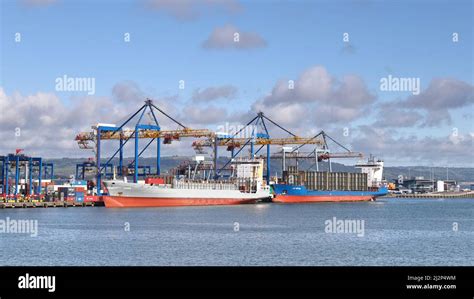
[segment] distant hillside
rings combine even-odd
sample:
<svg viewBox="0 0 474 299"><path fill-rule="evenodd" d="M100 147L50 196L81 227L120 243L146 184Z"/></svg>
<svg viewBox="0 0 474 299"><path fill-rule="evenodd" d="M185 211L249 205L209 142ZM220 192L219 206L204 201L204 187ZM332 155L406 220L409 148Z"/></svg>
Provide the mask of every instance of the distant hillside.
<svg viewBox="0 0 474 299"><path fill-rule="evenodd" d="M384 176L387 180L395 180L400 174L406 177L419 176L423 176L430 179L430 173L436 179L445 180L448 173L448 178L458 181L474 181L474 168L449 168L447 173L446 168L437 167L414 166L410 167L385 167ZM63 159L48 159L44 161L54 163L55 172L55 176L59 178L66 178L75 173L76 164L85 161L84 159L61 158ZM163 173L185 161L190 161L193 157L171 156L161 157L161 165ZM332 162L332 170L336 171L359 172L352 166L348 166L338 163ZM281 174L281 170L282 164L281 160L272 159L271 164L271 171L273 176L276 173ZM150 165L153 173L156 163L155 158L139 158L139 165ZM299 167L302 171L312 166L311 170L315 170L314 162L300 160ZM328 163L319 163L319 171L328 171ZM228 158L224 157L220 157L218 163L220 167L226 163ZM133 158L124 158L124 165L133 161ZM287 165L295 165L295 160L287 160ZM118 163L118 158L112 161L116 166ZM101 162L106 163L105 159Z"/></svg>

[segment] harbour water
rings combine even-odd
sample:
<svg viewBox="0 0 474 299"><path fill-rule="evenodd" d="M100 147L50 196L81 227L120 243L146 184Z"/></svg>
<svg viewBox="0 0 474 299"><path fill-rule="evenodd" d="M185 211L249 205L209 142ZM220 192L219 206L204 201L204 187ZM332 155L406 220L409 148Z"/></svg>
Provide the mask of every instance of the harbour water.
<svg viewBox="0 0 474 299"><path fill-rule="evenodd" d="M303 204L266 204L231 206L129 209L108 209L103 207L7 209L0 210L0 220L38 220L38 235L1 232L0 237L0 265L148 265L152 266L211 265L275 266L282 265L346 266L397 265L474 265L474 199L413 199L387 198L371 202ZM349 232L327 233L327 221L333 219L364 221L363 237Z"/></svg>

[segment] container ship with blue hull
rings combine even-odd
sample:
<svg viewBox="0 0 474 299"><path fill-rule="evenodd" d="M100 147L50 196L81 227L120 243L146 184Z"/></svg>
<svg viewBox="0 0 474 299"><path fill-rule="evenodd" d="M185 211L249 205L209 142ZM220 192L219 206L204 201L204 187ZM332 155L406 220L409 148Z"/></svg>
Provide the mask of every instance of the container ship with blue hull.
<svg viewBox="0 0 474 299"><path fill-rule="evenodd" d="M283 179L287 183L278 183L272 185L274 196L273 201L281 203L301 203L324 202L344 202L367 201L373 201L378 197L386 195L389 191L384 185L382 181L383 165L383 161L371 159L365 163L356 165L355 167L361 169L361 173L337 172L323 172L297 171L294 169L290 169L284 173Z"/></svg>

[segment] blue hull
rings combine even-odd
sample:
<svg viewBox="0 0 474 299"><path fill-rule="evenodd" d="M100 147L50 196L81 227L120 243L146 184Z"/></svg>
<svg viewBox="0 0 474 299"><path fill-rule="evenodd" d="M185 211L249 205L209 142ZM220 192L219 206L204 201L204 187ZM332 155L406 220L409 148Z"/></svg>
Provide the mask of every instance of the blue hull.
<svg viewBox="0 0 474 299"><path fill-rule="evenodd" d="M342 191L330 190L326 191L316 190L308 190L302 185L275 184L271 186L276 197L272 200L276 202L289 203L330 202L363 201L372 201L377 197L386 195L388 192L387 188L380 188L376 191Z"/></svg>
<svg viewBox="0 0 474 299"><path fill-rule="evenodd" d="M384 187L379 188L377 191L344 191L330 190L326 191L314 190L307 190L305 186L301 185L277 184L272 185L273 190L276 195L284 194L288 195L311 196L333 196L372 196L377 197L386 195L388 193L388 189Z"/></svg>

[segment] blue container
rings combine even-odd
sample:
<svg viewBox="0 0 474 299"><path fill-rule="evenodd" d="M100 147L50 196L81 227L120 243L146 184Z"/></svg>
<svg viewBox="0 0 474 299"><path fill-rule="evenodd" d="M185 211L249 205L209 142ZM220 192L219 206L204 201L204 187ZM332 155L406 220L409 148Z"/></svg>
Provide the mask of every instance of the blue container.
<svg viewBox="0 0 474 299"><path fill-rule="evenodd" d="M84 200L84 192L76 192L75 195L75 201L78 202L83 202Z"/></svg>

